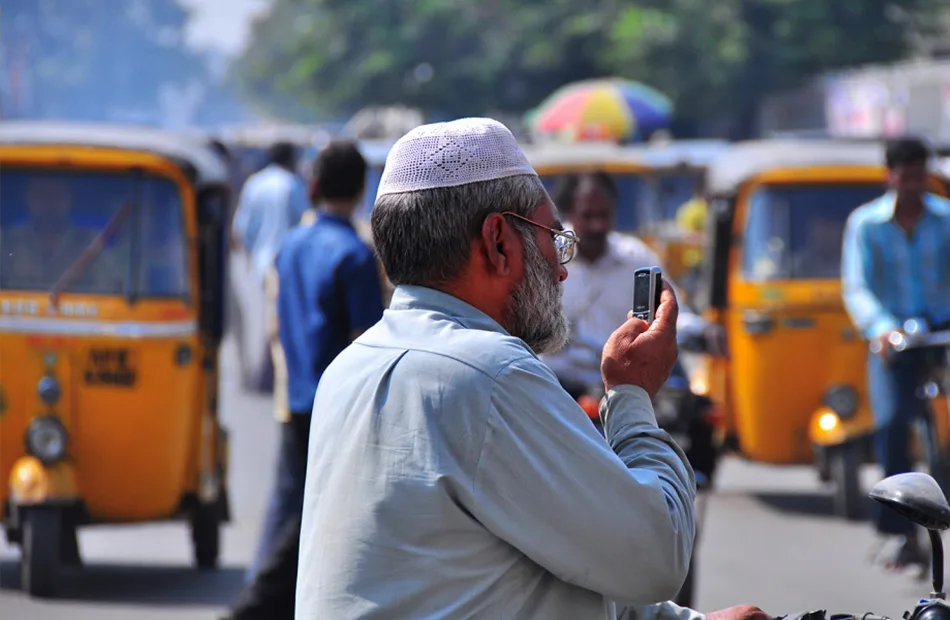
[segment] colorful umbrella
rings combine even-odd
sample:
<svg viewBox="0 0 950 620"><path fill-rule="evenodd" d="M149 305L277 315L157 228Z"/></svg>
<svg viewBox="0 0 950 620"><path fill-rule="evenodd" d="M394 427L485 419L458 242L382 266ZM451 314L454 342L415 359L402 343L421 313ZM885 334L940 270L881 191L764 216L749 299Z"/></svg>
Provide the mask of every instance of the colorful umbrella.
<svg viewBox="0 0 950 620"><path fill-rule="evenodd" d="M645 137L654 131L668 126L672 112L672 104L669 98L652 88L640 83L616 78L609 78L577 82L564 86L553 93L535 110L531 112L527 121L537 134L553 134L572 139L626 139L636 136Z"/></svg>

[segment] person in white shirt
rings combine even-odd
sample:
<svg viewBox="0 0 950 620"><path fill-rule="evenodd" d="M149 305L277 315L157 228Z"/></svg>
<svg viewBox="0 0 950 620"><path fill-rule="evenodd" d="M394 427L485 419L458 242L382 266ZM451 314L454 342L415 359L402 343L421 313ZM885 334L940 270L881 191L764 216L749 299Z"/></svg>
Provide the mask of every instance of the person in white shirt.
<svg viewBox="0 0 950 620"><path fill-rule="evenodd" d="M656 253L636 237L621 234L614 230L618 194L616 185L608 173L593 172L566 177L556 192L555 200L562 217L568 220L567 228L574 230L578 236L577 255L571 265L571 277L564 282L564 310L571 327L569 344L559 352L542 356L542 360L552 369L568 393L576 398L587 391L587 387L601 383L600 362L603 348L615 328L615 317L625 315L633 306L633 274L637 269L653 266L662 266ZM678 328L689 328L704 321L681 304Z"/></svg>
<svg viewBox="0 0 950 620"><path fill-rule="evenodd" d="M296 225L311 206L303 181L296 172L297 153L295 145L285 142L277 142L270 148L271 163L263 169L249 177L243 186L233 222L233 233L237 244L250 254L255 275L261 283L273 262L281 242L288 231Z"/></svg>

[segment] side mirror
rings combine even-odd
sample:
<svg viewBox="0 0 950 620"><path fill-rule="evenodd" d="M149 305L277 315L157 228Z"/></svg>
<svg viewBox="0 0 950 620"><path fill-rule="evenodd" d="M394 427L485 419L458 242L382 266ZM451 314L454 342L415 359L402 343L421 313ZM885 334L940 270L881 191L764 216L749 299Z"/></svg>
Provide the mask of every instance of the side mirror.
<svg viewBox="0 0 950 620"><path fill-rule="evenodd" d="M950 528L950 506L945 495L937 482L930 475L914 472L895 475L878 482L872 489L869 495L873 499L894 510L914 523L927 529L932 547L933 598L945 598L943 591L943 576L944 563L943 548L940 532Z"/></svg>
<svg viewBox="0 0 950 620"><path fill-rule="evenodd" d="M929 475L917 472L912 472L889 477L877 483L870 492L870 497L894 510L914 523L927 529L941 531L950 529L950 505L937 482Z"/></svg>

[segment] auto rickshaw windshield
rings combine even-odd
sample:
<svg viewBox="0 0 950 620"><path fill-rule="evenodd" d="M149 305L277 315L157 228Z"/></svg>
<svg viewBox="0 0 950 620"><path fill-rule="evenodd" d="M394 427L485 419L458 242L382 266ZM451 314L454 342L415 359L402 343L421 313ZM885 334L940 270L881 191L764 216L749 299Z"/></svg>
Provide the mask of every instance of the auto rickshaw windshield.
<svg viewBox="0 0 950 620"><path fill-rule="evenodd" d="M840 275L841 248L845 223L850 213L856 208L880 196L885 190L882 185L873 183L856 184L810 184L764 185L754 190L749 199L749 208L743 237L742 268L743 279L751 282L796 279L838 279Z"/></svg>
<svg viewBox="0 0 950 620"><path fill-rule="evenodd" d="M664 220L675 220L678 209L685 203L694 198L700 186L701 175L697 173L680 173L658 176L657 186L658 199L661 209L661 213Z"/></svg>
<svg viewBox="0 0 950 620"><path fill-rule="evenodd" d="M129 172L67 171L7 166L0 171L0 290L50 291L101 233L114 226L101 251L68 285L66 292L144 297L184 297L188 294L187 248L180 193L176 185L168 179L148 174L135 175Z"/></svg>
<svg viewBox="0 0 950 620"><path fill-rule="evenodd" d="M642 175L634 173L614 173L610 175L617 187L618 195L616 210L615 230L622 232L636 232L648 216L657 197ZM540 175L542 182L551 197L557 202L561 181L569 175L565 174ZM558 208L562 211L565 205L557 204Z"/></svg>

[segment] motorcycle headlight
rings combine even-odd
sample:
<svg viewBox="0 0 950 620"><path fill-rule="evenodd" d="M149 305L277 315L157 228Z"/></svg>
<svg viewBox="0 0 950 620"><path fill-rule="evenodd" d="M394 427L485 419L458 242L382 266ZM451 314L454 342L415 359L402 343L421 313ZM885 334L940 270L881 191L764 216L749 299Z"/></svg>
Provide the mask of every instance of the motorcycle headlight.
<svg viewBox="0 0 950 620"><path fill-rule="evenodd" d="M833 386L827 390L824 399L824 403L838 415L842 419L847 419L854 415L857 411L859 398L857 392L853 387L844 385Z"/></svg>
<svg viewBox="0 0 950 620"><path fill-rule="evenodd" d="M30 424L26 433L26 447L28 454L38 459L46 465L51 465L65 458L67 450L67 434L65 428L59 419L54 414L35 418Z"/></svg>

